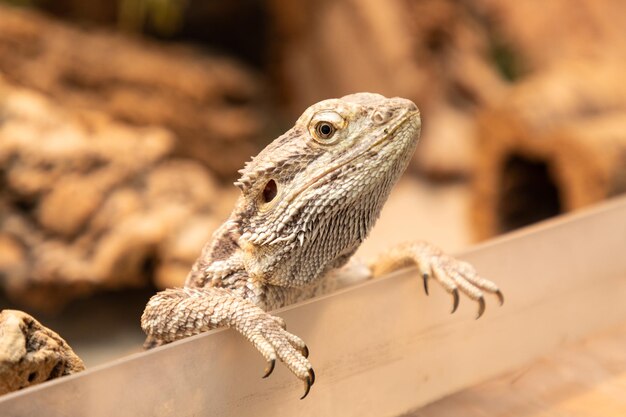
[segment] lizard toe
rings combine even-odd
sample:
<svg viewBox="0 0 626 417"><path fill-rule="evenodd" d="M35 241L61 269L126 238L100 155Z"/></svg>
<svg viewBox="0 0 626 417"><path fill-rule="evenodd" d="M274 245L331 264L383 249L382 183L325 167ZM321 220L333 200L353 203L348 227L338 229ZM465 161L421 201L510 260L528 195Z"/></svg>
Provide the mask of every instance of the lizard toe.
<svg viewBox="0 0 626 417"><path fill-rule="evenodd" d="M306 398L310 391L310 389L314 382L314 373L313 376L307 376L307 377L304 382L305 384L305 390L304 394L300 398L301 400L305 398Z"/></svg>
<svg viewBox="0 0 626 417"><path fill-rule="evenodd" d="M275 358L280 359L290 370L293 374L303 381L314 380L311 373L312 365L307 359L308 351L305 343L298 337L284 330L277 321L275 321L271 315L266 314L256 322L255 337L249 338L260 352L265 356L268 361L268 368L267 366L264 378L270 375L274 367Z"/></svg>

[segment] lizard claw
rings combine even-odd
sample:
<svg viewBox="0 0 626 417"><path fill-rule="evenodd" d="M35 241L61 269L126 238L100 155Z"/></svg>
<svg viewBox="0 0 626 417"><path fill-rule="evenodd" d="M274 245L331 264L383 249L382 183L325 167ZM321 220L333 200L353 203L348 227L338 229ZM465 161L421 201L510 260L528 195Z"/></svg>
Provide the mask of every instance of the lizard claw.
<svg viewBox="0 0 626 417"><path fill-rule="evenodd" d="M284 330L284 322L253 305L248 313L234 323L234 327L242 333L257 349L266 358L267 364L263 378L267 378L274 370L276 359L280 359L289 369L293 374L306 383L305 397L315 379L311 364L307 358L309 352L304 341L297 336Z"/></svg>
<svg viewBox="0 0 626 417"><path fill-rule="evenodd" d="M501 291L499 290L498 289L495 293L498 298L500 306L504 304L504 297Z"/></svg>
<svg viewBox="0 0 626 417"><path fill-rule="evenodd" d="M433 276L453 297L453 303L452 314L456 311L458 307L461 293L478 303L478 312L476 318L480 318L484 313L486 308L486 304L483 293L491 293L497 296L501 306L504 302L504 298L502 293L496 285L492 282L479 276L473 266L466 262L458 260L447 255L432 246L424 245L417 248L421 251L419 258L423 263L425 258L428 260L426 266L420 265L420 269L429 268L433 271Z"/></svg>
<svg viewBox="0 0 626 417"><path fill-rule="evenodd" d="M451 312L451 314L454 314L459 306L460 300L459 292L457 288L456 287L453 291L452 289L453 302L453 306Z"/></svg>
<svg viewBox="0 0 626 417"><path fill-rule="evenodd" d="M477 301L479 305L478 313L476 317L476 319L478 319L482 316L484 312L486 307L484 297L481 295L479 299Z"/></svg>
<svg viewBox="0 0 626 417"><path fill-rule="evenodd" d="M315 380L315 375L313 370L312 367L309 371L309 373L304 382L305 382L305 391L302 397L300 397L301 401L303 399L309 394L311 386L314 384Z"/></svg>
<svg viewBox="0 0 626 417"><path fill-rule="evenodd" d="M268 361L268 364L265 370L265 372L262 378L266 378L270 376L272 373L275 367L275 359L272 359Z"/></svg>
<svg viewBox="0 0 626 417"><path fill-rule="evenodd" d="M504 302L503 294L494 283L478 275L473 266L466 262L459 260L447 255L436 247L425 242L416 242L401 245L390 250L378 258L370 267L374 276L379 276L410 264L414 264L420 272L425 292L429 294L428 281L431 277L441 284L446 291L452 295L453 299L452 314L456 311L459 305L461 293L471 299L477 302L479 308L477 317L481 317L485 310L484 293L491 293L497 296L500 304Z"/></svg>

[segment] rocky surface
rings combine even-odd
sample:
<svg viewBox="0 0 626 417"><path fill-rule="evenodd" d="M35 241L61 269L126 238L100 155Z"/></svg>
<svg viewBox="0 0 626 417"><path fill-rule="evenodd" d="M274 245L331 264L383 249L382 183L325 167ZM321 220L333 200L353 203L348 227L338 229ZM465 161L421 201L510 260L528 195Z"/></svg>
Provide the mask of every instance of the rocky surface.
<svg viewBox="0 0 626 417"><path fill-rule="evenodd" d="M0 283L10 297L20 303L41 309L54 309L69 300L97 289L148 285L151 281L162 287L180 284L193 261L219 221L230 208L235 195L222 193L210 172L199 163L191 160L173 157L174 139L168 131L158 128L142 128L118 122L100 113L78 111L56 105L37 93L0 84Z"/></svg>
<svg viewBox="0 0 626 417"><path fill-rule="evenodd" d="M63 376L79 372L85 369L83 362L74 352L67 342L56 333L44 326L28 314L15 310L1 310L0 315L0 395Z"/></svg>
<svg viewBox="0 0 626 417"><path fill-rule="evenodd" d="M174 136L173 150L175 154L200 160L214 173L223 178L231 179L246 160L272 138L268 134L267 93L261 78L236 61L205 51L199 51L188 46L160 43L100 29L85 29L45 17L37 12L0 5L0 71L9 82L41 92L63 106L75 109L90 109L106 114L116 121L138 127L155 125L167 128Z"/></svg>

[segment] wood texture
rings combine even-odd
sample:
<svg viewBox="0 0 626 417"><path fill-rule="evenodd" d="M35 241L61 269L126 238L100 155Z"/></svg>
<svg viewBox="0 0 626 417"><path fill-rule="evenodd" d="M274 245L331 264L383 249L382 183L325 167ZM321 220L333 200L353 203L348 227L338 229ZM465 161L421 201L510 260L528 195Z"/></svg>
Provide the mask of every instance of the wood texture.
<svg viewBox="0 0 626 417"><path fill-rule="evenodd" d="M62 106L31 90L9 86L0 78L0 229L0 286L12 300L39 311L58 309L70 300L98 290L145 286L151 283L164 287L181 285L200 249L230 210L237 194L222 191L209 171L197 161L173 157L173 137L164 129L142 128L116 121L102 113L78 111L74 108Z"/></svg>
<svg viewBox="0 0 626 417"><path fill-rule="evenodd" d="M307 340L318 380L306 401L299 401L302 386L284 367L278 366L269 380L260 379L265 361L233 331L218 330L124 359L118 362L2 397L0 407L12 416L26 416L45 407L48 416L94 415L171 416L189 415L260 416L303 415L382 416L398 415L509 370L514 369L601 328L615 325L626 320L626 258L622 255L626 242L626 199L621 199L587 212L528 229L484 245L465 255L481 272L499 283L507 298L505 306L497 309L495 300L489 300L486 314L480 321L473 320L476 306L464 300L456 316L446 314L452 300L441 290L433 288L429 299L421 293L421 283L412 270L350 288L332 295L309 301L281 311L291 331Z"/></svg>
<svg viewBox="0 0 626 417"><path fill-rule="evenodd" d="M569 416L584 417L621 417L626 415L626 329L626 322L616 327L592 336L578 343L566 344L560 349L529 364L507 374L452 395L425 407L406 416L421 417L445 417L449 416L480 417L488 416L509 417Z"/></svg>
<svg viewBox="0 0 626 417"><path fill-rule="evenodd" d="M527 78L514 86L497 105L483 110L479 116L477 136L481 152L477 153L476 169L472 181L472 223L476 237L482 239L554 215L579 208L626 191L626 132L623 127L626 123L626 86L620 80L623 75L623 66L616 62L599 64L582 61L564 63L549 70Z"/></svg>

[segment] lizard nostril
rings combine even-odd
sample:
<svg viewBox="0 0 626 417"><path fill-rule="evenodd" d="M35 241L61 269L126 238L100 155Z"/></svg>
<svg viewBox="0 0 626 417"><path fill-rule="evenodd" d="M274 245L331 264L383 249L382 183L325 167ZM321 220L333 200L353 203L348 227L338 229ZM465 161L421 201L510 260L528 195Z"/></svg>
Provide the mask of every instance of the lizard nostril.
<svg viewBox="0 0 626 417"><path fill-rule="evenodd" d="M390 110L376 110L372 116L372 120L375 124L379 125L384 123L388 121L393 116L393 112Z"/></svg>

